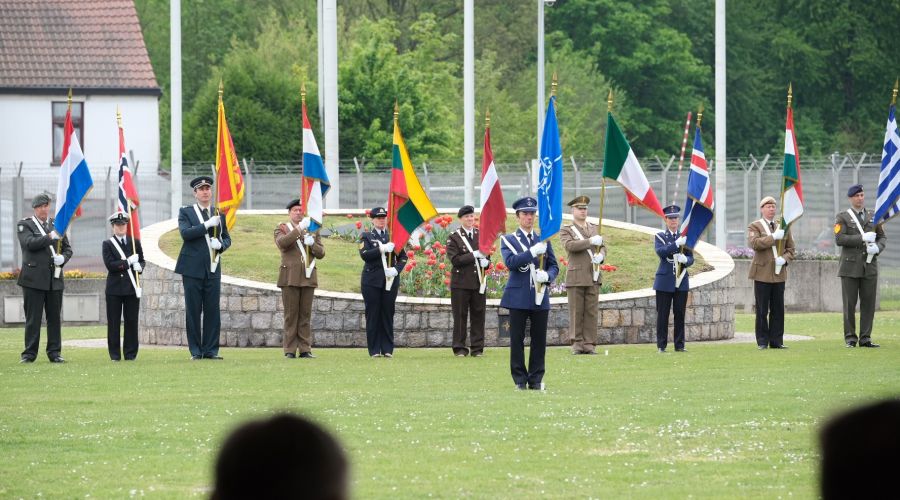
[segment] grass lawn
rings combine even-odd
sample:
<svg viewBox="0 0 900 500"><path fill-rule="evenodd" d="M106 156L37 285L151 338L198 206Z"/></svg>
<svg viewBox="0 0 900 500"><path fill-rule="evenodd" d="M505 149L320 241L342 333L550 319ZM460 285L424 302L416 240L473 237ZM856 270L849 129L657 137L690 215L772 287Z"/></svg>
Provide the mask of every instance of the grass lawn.
<svg viewBox="0 0 900 500"><path fill-rule="evenodd" d="M231 233L232 246L223 257L224 272L230 275L268 283L276 283L280 264L280 255L273 241L273 231L277 224L286 220L286 216L241 215ZM605 273L603 282L616 292L651 287L653 282L658 263L651 235L606 227L603 231L608 250L606 263L619 267L618 271ZM357 243L346 239L329 238L324 241L327 256L317 263L319 288L345 292L358 292L362 262L359 256ZM161 237L160 248L172 258L176 259L182 243L177 231L172 231ZM351 218L329 215L324 222L325 227L344 225L369 220L363 216ZM557 257L567 256L556 236L551 241ZM699 272L707 266L699 256L692 269L693 273ZM510 216L506 224L509 231L516 226L514 216Z"/></svg>
<svg viewBox="0 0 900 500"><path fill-rule="evenodd" d="M224 362L189 362L186 349L144 347L136 363L110 363L104 349L65 347L66 365L50 365L42 355L34 365L17 364L22 345L22 329L0 329L0 497L117 498L140 495L164 498L201 497L207 495L215 451L231 427L246 419L285 409L312 416L336 433L351 457L356 498L553 498L816 497L816 432L823 419L838 409L900 392L900 312L878 312L875 337L882 349L843 349L838 314L789 315L787 332L814 335L815 340L791 343L788 351L757 351L752 344L689 344L689 354L657 355L652 345L609 345L608 356L572 357L565 348L548 349L547 393L513 391L506 348L488 349L485 358L454 358L448 349L400 349L393 360L367 358L362 349L319 349L315 360L285 360L277 349L223 349ZM103 327L64 328L64 339L102 337ZM738 315L737 330L752 331L752 316Z"/></svg>

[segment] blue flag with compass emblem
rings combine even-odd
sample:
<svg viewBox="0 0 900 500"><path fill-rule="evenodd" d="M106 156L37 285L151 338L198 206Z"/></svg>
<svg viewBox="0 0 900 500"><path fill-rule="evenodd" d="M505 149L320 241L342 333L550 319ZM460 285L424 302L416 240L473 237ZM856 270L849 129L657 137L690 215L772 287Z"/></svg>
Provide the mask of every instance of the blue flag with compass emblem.
<svg viewBox="0 0 900 500"><path fill-rule="evenodd" d="M539 170L537 194L540 239L545 242L560 231L562 221L563 167L563 159L558 126L555 110L555 96L551 96L548 106L540 146Z"/></svg>

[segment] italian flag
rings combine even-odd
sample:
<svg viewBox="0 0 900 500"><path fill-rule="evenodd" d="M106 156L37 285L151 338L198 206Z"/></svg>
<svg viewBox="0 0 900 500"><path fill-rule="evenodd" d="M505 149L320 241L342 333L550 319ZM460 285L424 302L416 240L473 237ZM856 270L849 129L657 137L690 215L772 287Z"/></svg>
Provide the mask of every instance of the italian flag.
<svg viewBox="0 0 900 500"><path fill-rule="evenodd" d="M800 163L794 128L792 108L788 106L785 137L785 154L783 168L783 183L782 208L783 226L787 226L803 215L803 200Z"/></svg>
<svg viewBox="0 0 900 500"><path fill-rule="evenodd" d="M388 206L389 231L391 240L395 245L395 253L401 252L409 239L411 233L425 221L433 218L438 214L417 177L402 136L399 125L395 118L393 138L391 179Z"/></svg>
<svg viewBox="0 0 900 500"><path fill-rule="evenodd" d="M661 206L644 173L632 149L616 123L611 113L608 113L608 117L604 163L602 176L618 183L625 189L630 204L638 204L663 218L664 216Z"/></svg>

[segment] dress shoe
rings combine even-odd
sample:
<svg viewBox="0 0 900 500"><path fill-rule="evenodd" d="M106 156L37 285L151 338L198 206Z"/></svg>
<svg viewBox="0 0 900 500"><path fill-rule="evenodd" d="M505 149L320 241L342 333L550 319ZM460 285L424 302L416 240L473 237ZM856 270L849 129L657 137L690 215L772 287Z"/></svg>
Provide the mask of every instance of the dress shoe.
<svg viewBox="0 0 900 500"><path fill-rule="evenodd" d="M207 355L203 357L206 359L217 360L223 360L223 357L216 355Z"/></svg>
<svg viewBox="0 0 900 500"><path fill-rule="evenodd" d="M685 348L677 348L676 347L675 352L687 352L687 349Z"/></svg>
<svg viewBox="0 0 900 500"><path fill-rule="evenodd" d="M770 348L775 349L788 349L788 346L782 344L780 345L771 345Z"/></svg>
<svg viewBox="0 0 900 500"><path fill-rule="evenodd" d="M313 359L317 357L310 352L302 352L304 353L300 353L299 358L309 359Z"/></svg>
<svg viewBox="0 0 900 500"><path fill-rule="evenodd" d="M757 348L759 350L764 350L768 348L768 346L766 345L758 345Z"/></svg>
<svg viewBox="0 0 900 500"><path fill-rule="evenodd" d="M295 359L296 358L296 354L292 352L287 352L289 353L284 353L285 358L291 359Z"/></svg>
<svg viewBox="0 0 900 500"><path fill-rule="evenodd" d="M868 343L860 343L859 345L860 347L871 348L877 348L881 345L870 342L866 342Z"/></svg>
<svg viewBox="0 0 900 500"><path fill-rule="evenodd" d="M458 357L464 357L467 356L463 353L456 353L455 356Z"/></svg>
<svg viewBox="0 0 900 500"><path fill-rule="evenodd" d="M34 358L26 357L21 357L20 362L21 363L25 364L29 363L33 363L35 360Z"/></svg>
<svg viewBox="0 0 900 500"><path fill-rule="evenodd" d="M546 385L542 382L541 382L537 384L529 384L528 388L531 390L544 391L546 390Z"/></svg>
<svg viewBox="0 0 900 500"><path fill-rule="evenodd" d="M666 354L666 352L665 348L658 348L658 353L662 354Z"/></svg>
<svg viewBox="0 0 900 500"><path fill-rule="evenodd" d="M48 360L52 363L65 363L66 361L65 359L58 355L53 357L52 357Z"/></svg>
<svg viewBox="0 0 900 500"><path fill-rule="evenodd" d="M195 361L203 359L203 357L199 355L192 355L190 359L193 361Z"/></svg>
<svg viewBox="0 0 900 500"><path fill-rule="evenodd" d="M846 342L845 347L848 348L852 348L856 347L856 342L848 341L850 342Z"/></svg>
<svg viewBox="0 0 900 500"><path fill-rule="evenodd" d="M383 356L379 353L375 353L377 354L372 354L371 357L374 358L379 358Z"/></svg>
<svg viewBox="0 0 900 500"><path fill-rule="evenodd" d="M483 353L481 352L476 353L472 354L472 357L483 357Z"/></svg>
<svg viewBox="0 0 900 500"><path fill-rule="evenodd" d="M111 358L111 361L115 362L119 362L121 361L120 358Z"/></svg>
<svg viewBox="0 0 900 500"><path fill-rule="evenodd" d="M516 390L521 391L523 391L527 389L526 385L524 384L516 384Z"/></svg>
<svg viewBox="0 0 900 500"><path fill-rule="evenodd" d="M137 358L127 357L123 359L126 361L135 361L136 359Z"/></svg>
<svg viewBox="0 0 900 500"><path fill-rule="evenodd" d="M383 356L387 358L392 358L392 353L384 353Z"/></svg>
<svg viewBox="0 0 900 500"><path fill-rule="evenodd" d="M592 350L593 351L586 351L582 353L585 355L597 355L597 352Z"/></svg>

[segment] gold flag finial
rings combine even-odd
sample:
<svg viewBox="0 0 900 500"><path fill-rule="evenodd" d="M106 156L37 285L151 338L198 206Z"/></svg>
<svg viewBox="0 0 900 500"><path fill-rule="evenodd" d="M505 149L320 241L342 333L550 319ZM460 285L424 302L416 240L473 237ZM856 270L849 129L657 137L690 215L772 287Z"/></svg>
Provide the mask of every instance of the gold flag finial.
<svg viewBox="0 0 900 500"><path fill-rule="evenodd" d="M898 92L898 87L900 87L900 79L896 79L898 80L895 80L895 84L892 93L892 98L891 105L895 105L896 103Z"/></svg>
<svg viewBox="0 0 900 500"><path fill-rule="evenodd" d="M557 73L555 70L552 75L551 86L551 97L552 97L556 96L556 92L558 84L558 78Z"/></svg>
<svg viewBox="0 0 900 500"><path fill-rule="evenodd" d="M490 119L491 121L490 115L490 111L489 106L486 110L485 119L485 127L488 128L490 127Z"/></svg>
<svg viewBox="0 0 900 500"><path fill-rule="evenodd" d="M787 106L789 109L792 105L792 83L789 83L788 94L787 102Z"/></svg>
<svg viewBox="0 0 900 500"><path fill-rule="evenodd" d="M117 105L116 110L116 115L117 123L119 128L122 128L122 116L119 105Z"/></svg>
<svg viewBox="0 0 900 500"><path fill-rule="evenodd" d="M394 121L395 127L398 123L399 117L399 107L398 100L395 99L395 104L393 114Z"/></svg>
<svg viewBox="0 0 900 500"><path fill-rule="evenodd" d="M223 81L220 77L220 80L218 88L218 97L220 101L222 100L224 91L224 86Z"/></svg>
<svg viewBox="0 0 900 500"><path fill-rule="evenodd" d="M302 104L305 104L306 100L306 93L305 82L301 82L301 91L300 89L301 100Z"/></svg>
<svg viewBox="0 0 900 500"><path fill-rule="evenodd" d="M70 108L71 108L73 92L71 87L70 86L68 90L67 103L69 107Z"/></svg>
<svg viewBox="0 0 900 500"><path fill-rule="evenodd" d="M697 128L701 128L701 124L704 110L704 107L702 103L699 106L696 125Z"/></svg>
<svg viewBox="0 0 900 500"><path fill-rule="evenodd" d="M612 89L610 89L608 95L607 102L608 108L608 112L611 112L613 107L613 93Z"/></svg>

